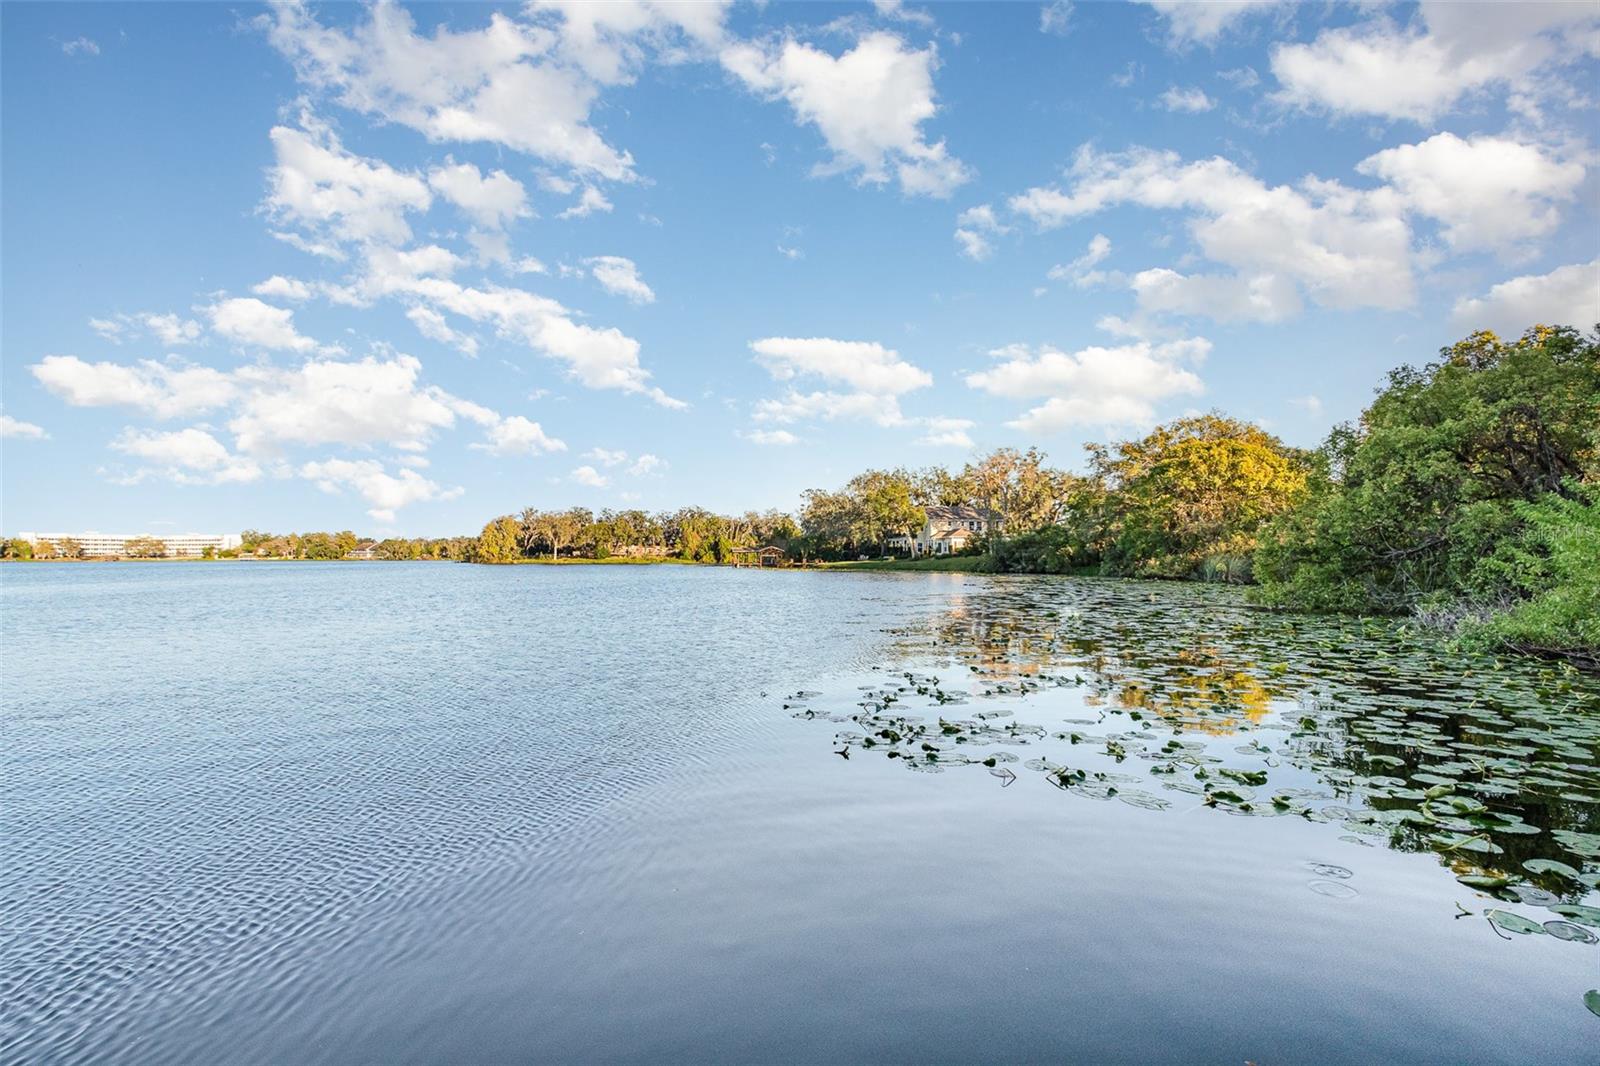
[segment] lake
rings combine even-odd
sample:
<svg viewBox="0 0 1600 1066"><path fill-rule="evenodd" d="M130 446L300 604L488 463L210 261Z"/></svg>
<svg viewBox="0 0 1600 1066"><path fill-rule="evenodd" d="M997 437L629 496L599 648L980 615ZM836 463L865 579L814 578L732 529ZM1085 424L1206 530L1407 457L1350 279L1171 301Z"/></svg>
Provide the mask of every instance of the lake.
<svg viewBox="0 0 1600 1066"><path fill-rule="evenodd" d="M5 772L0 880L0 1060L10 1063L421 1063L483 1061L839 1061L1295 1064L1596 1062L1600 1024L1583 997L1600 979L1600 684L1539 664L1452 657L1401 625L1257 613L1235 589L1103 580L624 566L488 568L448 564L154 564L0 566Z"/></svg>

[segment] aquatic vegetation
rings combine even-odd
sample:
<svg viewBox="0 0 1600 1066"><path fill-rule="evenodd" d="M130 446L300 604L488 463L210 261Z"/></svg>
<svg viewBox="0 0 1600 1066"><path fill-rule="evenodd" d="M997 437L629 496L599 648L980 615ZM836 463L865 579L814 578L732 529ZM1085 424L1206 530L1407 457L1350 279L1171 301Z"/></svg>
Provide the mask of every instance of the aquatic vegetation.
<svg viewBox="0 0 1600 1066"><path fill-rule="evenodd" d="M1014 763L1075 799L1118 801L1155 812L1202 809L1238 817L1293 817L1328 826L1344 841L1432 855L1463 888L1490 901L1476 909L1499 934L1595 943L1600 912L1600 681L1556 665L1467 654L1394 621L1333 616L1299 618L1256 609L1229 588L1073 578L1058 581L968 580L947 611L893 633L889 658L852 697L799 693L783 704L797 717L837 723L836 748L883 756L912 771L941 772L981 764L1008 786L1019 776L1001 770ZM1347 868L1317 863L1310 889L1333 898L1355 895Z"/></svg>

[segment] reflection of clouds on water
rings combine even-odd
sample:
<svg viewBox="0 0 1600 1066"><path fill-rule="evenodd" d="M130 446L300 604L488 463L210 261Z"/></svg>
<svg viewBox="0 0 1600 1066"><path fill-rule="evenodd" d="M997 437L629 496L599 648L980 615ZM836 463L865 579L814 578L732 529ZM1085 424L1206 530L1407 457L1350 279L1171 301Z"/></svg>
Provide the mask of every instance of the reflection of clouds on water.
<svg viewBox="0 0 1600 1066"><path fill-rule="evenodd" d="M1327 826L1351 843L1430 852L1470 890L1508 904L1554 911L1550 921L1600 928L1595 892L1600 888L1600 680L1541 663L1464 656L1393 621L1288 615L1253 609L1237 590L1204 586L1079 579L968 580L927 621L896 630L879 680L849 701L807 700L797 713L837 722L842 755L857 749L926 773L979 764L995 772L1024 748L1022 766L1077 797L1166 810L1177 800L1240 816L1291 816ZM1572 941L1567 928L1539 930Z"/></svg>

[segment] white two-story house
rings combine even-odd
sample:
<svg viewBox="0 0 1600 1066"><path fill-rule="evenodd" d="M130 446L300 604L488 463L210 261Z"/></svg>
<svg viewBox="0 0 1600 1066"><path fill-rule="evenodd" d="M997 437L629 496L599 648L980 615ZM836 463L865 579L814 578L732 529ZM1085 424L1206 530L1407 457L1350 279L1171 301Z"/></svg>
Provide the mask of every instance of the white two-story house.
<svg viewBox="0 0 1600 1066"><path fill-rule="evenodd" d="M961 552L972 539L989 532L990 516L985 512L969 506L948 506L936 505L925 508L926 520L923 526L912 535L889 538L886 544L890 550L914 555L945 555Z"/></svg>

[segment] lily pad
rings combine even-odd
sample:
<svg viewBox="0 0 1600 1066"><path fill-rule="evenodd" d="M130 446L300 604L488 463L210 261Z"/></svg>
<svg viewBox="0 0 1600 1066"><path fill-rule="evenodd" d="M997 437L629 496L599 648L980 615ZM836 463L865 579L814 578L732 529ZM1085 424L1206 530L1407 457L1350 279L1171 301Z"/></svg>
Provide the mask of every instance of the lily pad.
<svg viewBox="0 0 1600 1066"><path fill-rule="evenodd" d="M1547 909L1580 924L1600 928L1600 907L1577 904L1556 904Z"/></svg>
<svg viewBox="0 0 1600 1066"><path fill-rule="evenodd" d="M1171 806L1171 802L1158 796L1149 793L1136 790L1122 790L1117 793L1117 798L1123 802L1138 807L1154 810L1165 810Z"/></svg>
<svg viewBox="0 0 1600 1066"><path fill-rule="evenodd" d="M1515 897L1518 901L1532 906L1549 907L1560 904L1561 898L1536 886L1523 884L1511 886L1508 890L1509 894Z"/></svg>
<svg viewBox="0 0 1600 1066"><path fill-rule="evenodd" d="M1595 934L1581 925L1561 920L1550 920L1542 924L1546 933L1562 940L1579 942L1586 944L1593 944L1600 940Z"/></svg>
<svg viewBox="0 0 1600 1066"><path fill-rule="evenodd" d="M1459 883L1472 888L1487 890L1494 890L1502 888L1510 883L1508 878L1502 876L1484 875L1472 875L1458 875L1456 879Z"/></svg>
<svg viewBox="0 0 1600 1066"><path fill-rule="evenodd" d="M1571 852L1586 858L1600 859L1600 835L1566 830L1552 830L1552 836Z"/></svg>
<svg viewBox="0 0 1600 1066"><path fill-rule="evenodd" d="M1515 913L1497 909L1490 909L1485 914L1492 925L1505 932L1520 935L1544 934L1546 931L1543 925Z"/></svg>
<svg viewBox="0 0 1600 1066"><path fill-rule="evenodd" d="M1318 862L1308 862L1306 866L1320 877L1341 880L1348 880L1354 877L1354 872L1346 867L1333 864Z"/></svg>

